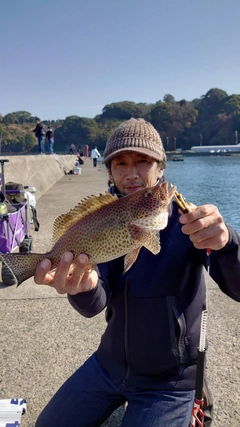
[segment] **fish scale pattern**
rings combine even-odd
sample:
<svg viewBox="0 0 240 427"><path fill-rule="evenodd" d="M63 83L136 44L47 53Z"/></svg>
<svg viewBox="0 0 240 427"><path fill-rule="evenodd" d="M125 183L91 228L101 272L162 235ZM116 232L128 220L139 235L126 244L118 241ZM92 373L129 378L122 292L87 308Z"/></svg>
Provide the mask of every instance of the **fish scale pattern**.
<svg viewBox="0 0 240 427"><path fill-rule="evenodd" d="M72 252L74 256L73 263L75 263L79 254L84 252L89 258L88 268L94 268L96 264L109 261L122 256L126 255L125 271L130 268L137 257L140 248L144 246L156 255L160 250L159 236L158 232L166 226L168 215L168 206L176 190L174 186L169 188L168 183L165 182L148 189L143 189L122 198L118 198L107 193L104 195L92 196L84 200L67 214L63 214L55 219L53 229L53 235L55 242L53 248L45 254L22 254L18 253L8 254L0 257L8 266L16 277L19 284L34 275L36 264L45 258L50 258L53 268L57 267L62 256L66 252Z"/></svg>

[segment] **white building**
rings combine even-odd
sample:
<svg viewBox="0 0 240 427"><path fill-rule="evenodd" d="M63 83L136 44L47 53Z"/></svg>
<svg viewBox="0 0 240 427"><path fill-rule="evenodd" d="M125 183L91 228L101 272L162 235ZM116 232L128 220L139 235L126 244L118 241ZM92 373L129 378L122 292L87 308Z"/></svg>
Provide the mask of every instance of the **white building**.
<svg viewBox="0 0 240 427"><path fill-rule="evenodd" d="M206 153L212 154L223 153L240 153L240 142L239 144L229 145L222 145L202 146L192 146L190 150L194 153L202 154L201 153L205 154Z"/></svg>

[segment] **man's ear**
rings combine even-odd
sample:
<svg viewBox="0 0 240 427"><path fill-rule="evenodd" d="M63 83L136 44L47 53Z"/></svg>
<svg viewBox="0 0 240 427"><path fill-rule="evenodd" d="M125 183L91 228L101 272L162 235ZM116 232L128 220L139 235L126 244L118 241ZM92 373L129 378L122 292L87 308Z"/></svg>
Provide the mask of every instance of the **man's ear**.
<svg viewBox="0 0 240 427"><path fill-rule="evenodd" d="M158 170L158 174L157 175L158 179L162 178L164 171L164 170L159 167Z"/></svg>
<svg viewBox="0 0 240 427"><path fill-rule="evenodd" d="M109 180L112 182L110 183L114 183L114 181L110 170L109 170L108 174L109 176Z"/></svg>

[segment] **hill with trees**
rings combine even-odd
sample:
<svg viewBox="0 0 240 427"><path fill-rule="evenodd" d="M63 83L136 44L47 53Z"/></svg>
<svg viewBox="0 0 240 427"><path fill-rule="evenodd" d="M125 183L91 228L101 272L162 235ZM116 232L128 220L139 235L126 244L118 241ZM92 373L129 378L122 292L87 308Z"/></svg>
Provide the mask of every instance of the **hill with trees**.
<svg viewBox="0 0 240 427"><path fill-rule="evenodd" d="M91 148L97 144L99 151L104 151L106 142L112 131L122 122L131 118L142 118L151 122L160 134L166 150L173 150L177 147L187 151L194 145L209 145L234 144L240 128L240 95L229 95L223 90L216 88L212 88L204 95L191 101L184 100L176 101L173 95L166 94L163 99L152 104L123 101L106 105L103 109L102 113L91 119L74 115L60 120L42 121L43 125L53 127L55 139L54 152L68 152L70 145L74 144L76 148L84 150L86 144ZM25 111L16 111L4 116L0 115L0 129L1 153L34 153L38 152L36 139L32 131L35 126L35 116Z"/></svg>

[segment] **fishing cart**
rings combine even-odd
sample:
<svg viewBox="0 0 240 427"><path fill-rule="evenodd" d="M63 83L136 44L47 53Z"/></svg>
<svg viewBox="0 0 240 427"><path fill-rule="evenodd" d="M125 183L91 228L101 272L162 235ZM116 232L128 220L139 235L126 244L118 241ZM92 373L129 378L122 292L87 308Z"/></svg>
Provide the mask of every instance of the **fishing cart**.
<svg viewBox="0 0 240 427"><path fill-rule="evenodd" d="M4 170L4 164L10 160L5 159L0 159L1 166L0 181L1 186L0 197L0 253L4 254L15 251L18 247L20 253L28 253L32 251L33 239L30 233L31 227L34 227L35 231L39 231L39 224L37 219L36 206L36 191L34 187L30 186L25 186L12 182L5 183ZM9 268L2 262L2 284L9 285L17 284L17 280Z"/></svg>

